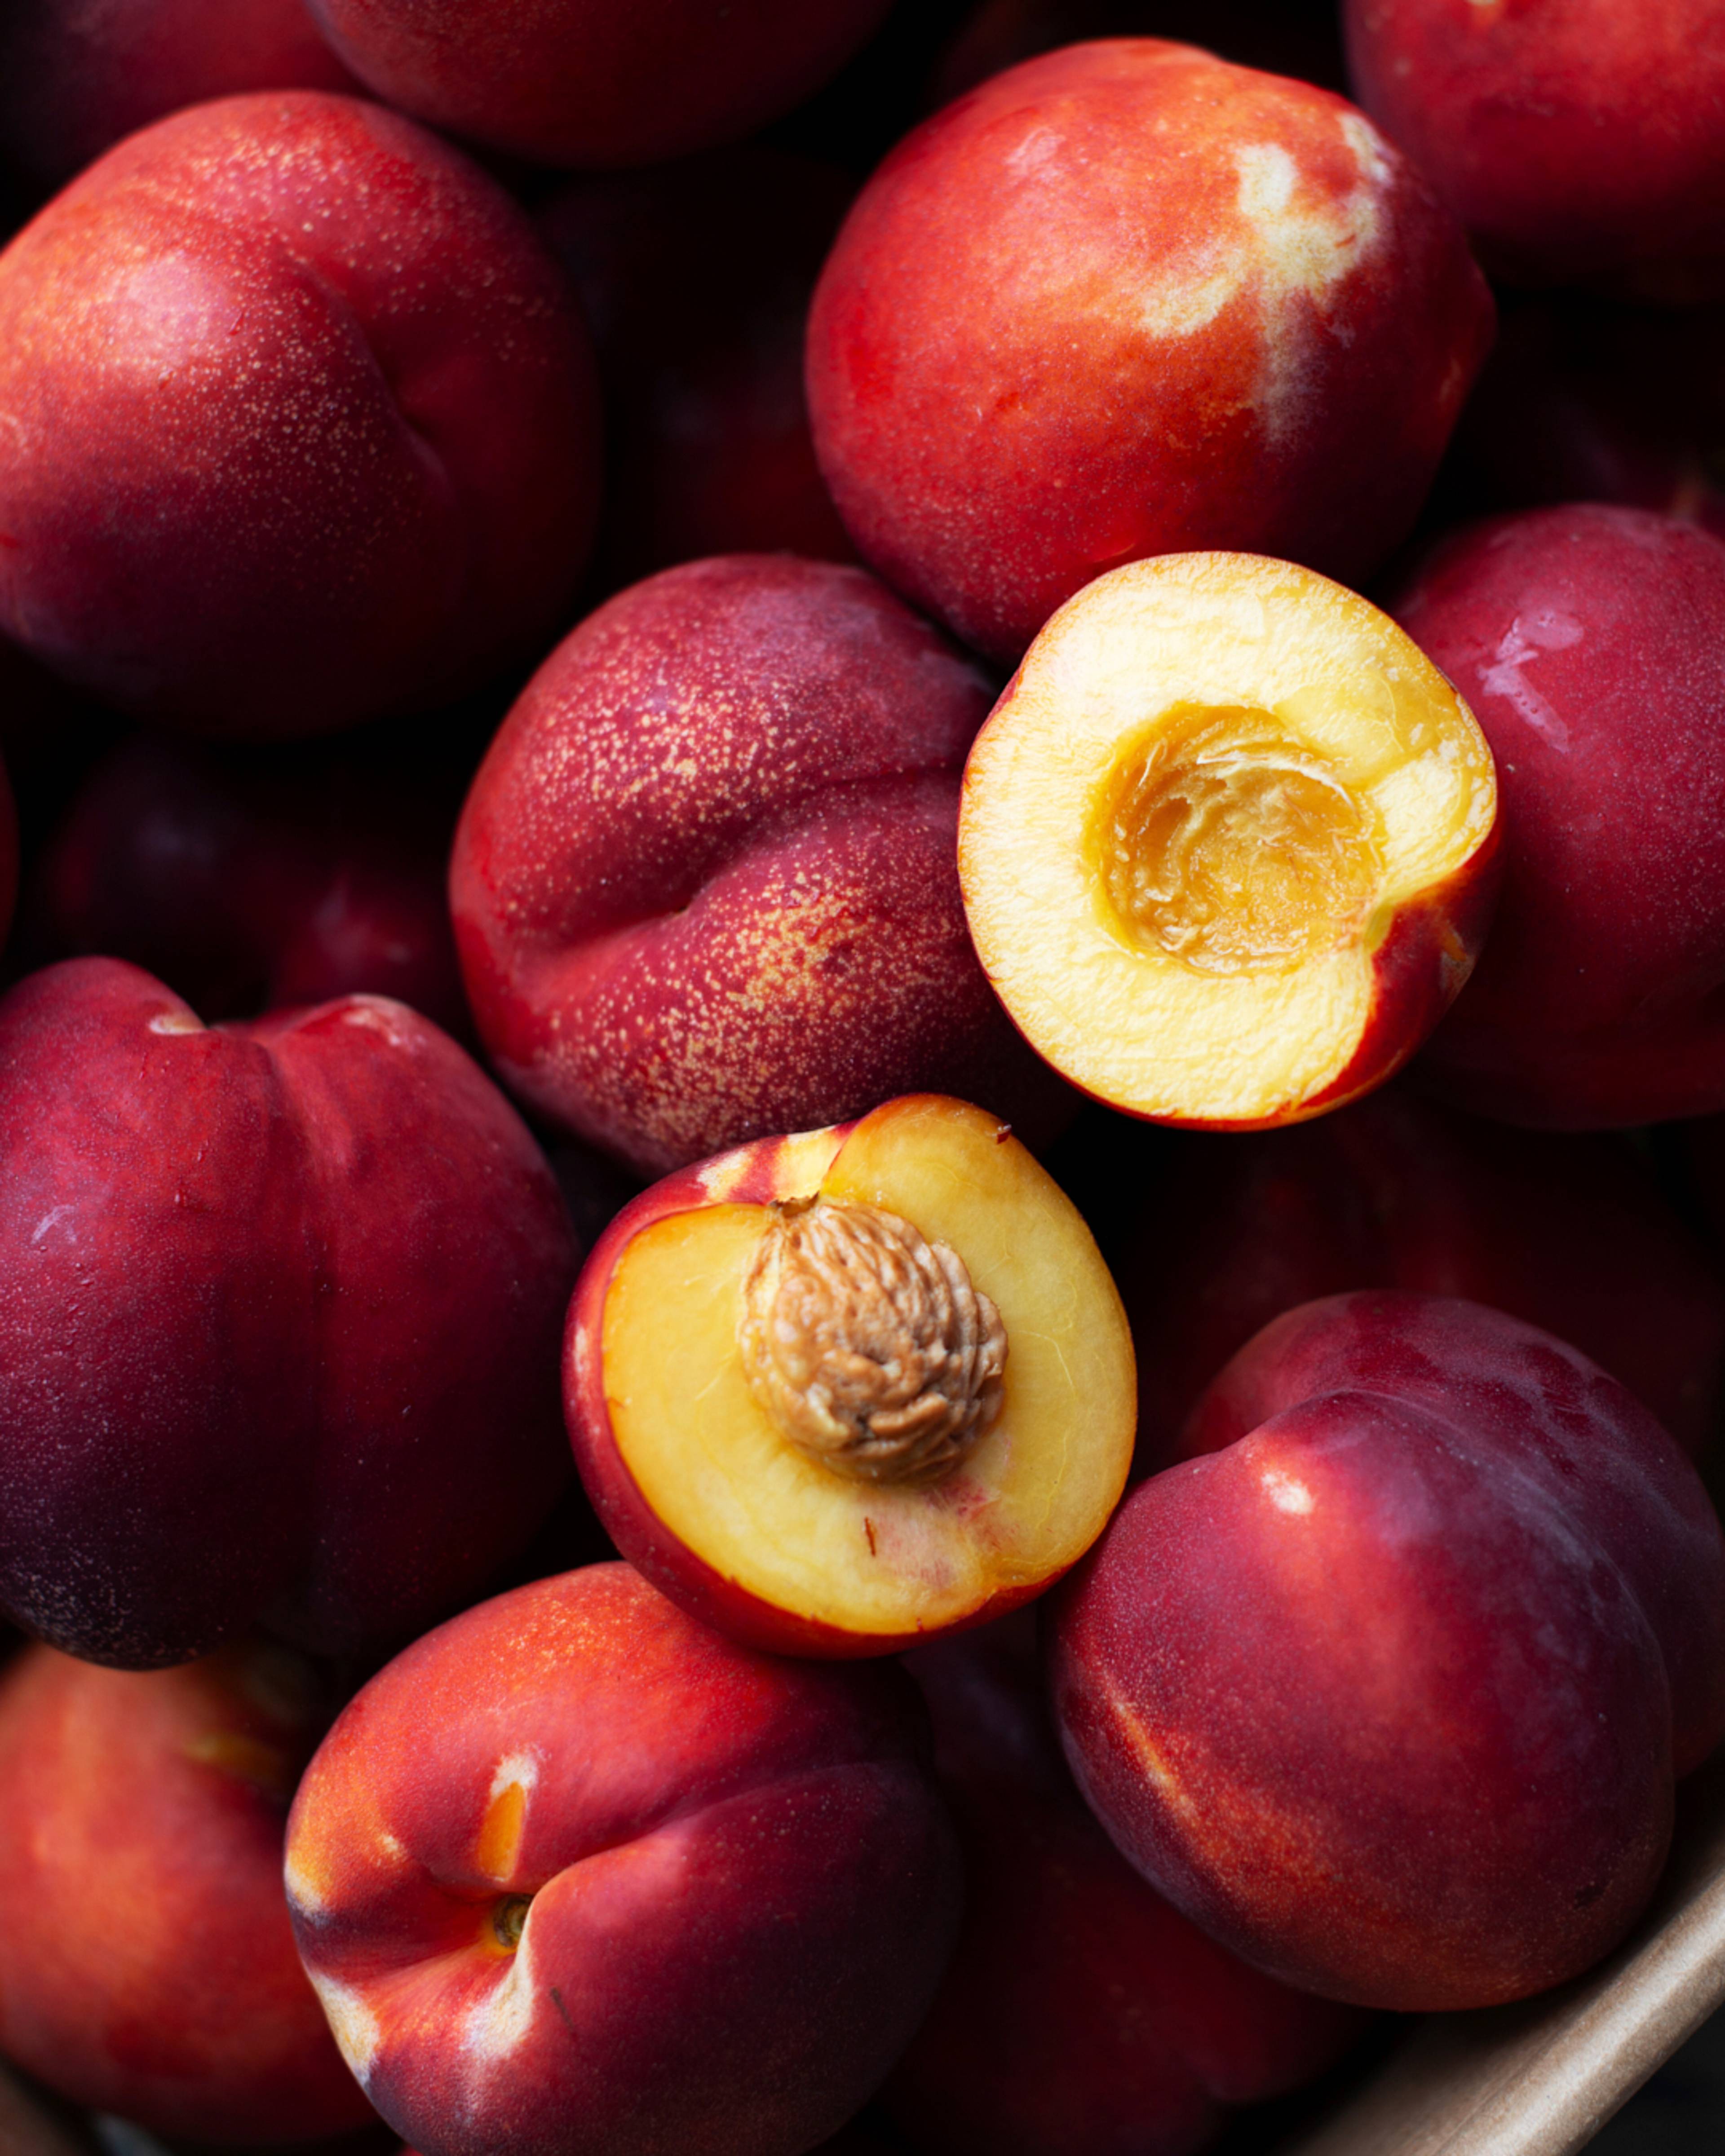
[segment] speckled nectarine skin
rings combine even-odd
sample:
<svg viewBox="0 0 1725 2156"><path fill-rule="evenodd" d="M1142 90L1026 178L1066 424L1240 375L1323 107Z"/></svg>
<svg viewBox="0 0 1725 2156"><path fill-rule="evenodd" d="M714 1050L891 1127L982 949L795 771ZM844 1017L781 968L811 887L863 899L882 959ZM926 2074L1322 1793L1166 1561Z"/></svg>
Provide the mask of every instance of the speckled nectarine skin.
<svg viewBox="0 0 1725 2156"><path fill-rule="evenodd" d="M1651 1893L1670 1840L1673 1779L1699 1763L1725 1730L1725 1538L1692 1466L1626 1390L1556 1338L1473 1303L1400 1293L1355 1293L1305 1306L1266 1327L1216 1378L1188 1427L1194 1458L1143 1482L1058 1595L1052 1671L1065 1743L1081 1784L1122 1851L1186 1913L1263 1969L1337 1998L1409 2010L1485 2005L1533 1993L1588 1968L1620 1938Z"/></svg>
<svg viewBox="0 0 1725 2156"><path fill-rule="evenodd" d="M1552 285L1600 280L1675 298L1725 297L1725 0L1345 0L1349 68L1363 105L1414 162L1471 234L1488 267L1511 280Z"/></svg>
<svg viewBox="0 0 1725 2156"><path fill-rule="evenodd" d="M385 1651L476 1589L529 1537L568 1478L557 1400L557 1337L578 1255L554 1178L520 1119L463 1050L403 1004L360 996L232 1028L205 1029L170 990L120 961L85 958L29 976L0 1006L0 1602L27 1628L88 1659L142 1668L189 1659L257 1617L321 1651Z"/></svg>
<svg viewBox="0 0 1725 2156"><path fill-rule="evenodd" d="M416 1643L370 1682L337 1721L301 1782L290 1825L286 1880L300 1948L347 2056L380 2112L426 2156L797 2156L843 2124L883 2074L927 2008L957 1924L959 1877L952 1833L933 1786L921 1704L901 1671L793 1664L736 1646L674 1608L627 1566L609 1563L539 1582L480 1605ZM515 1950L500 1945L493 1912L531 1897Z"/></svg>
<svg viewBox="0 0 1725 2156"><path fill-rule="evenodd" d="M601 167L649 164L743 136L798 103L837 69L887 13L887 0L730 0L718 8L700 0L309 0L331 44L359 76L394 104L437 126L545 165Z"/></svg>
<svg viewBox="0 0 1725 2156"><path fill-rule="evenodd" d="M965 925L955 858L959 773L990 697L980 671L863 570L787 557L738 555L670 569L608 602L552 654L516 706L475 779L456 836L449 881L458 947L476 1025L506 1083L539 1111L651 1176L758 1136L835 1123L908 1091L953 1092L1047 1134L1069 1096L1021 1042L985 982Z"/></svg>
<svg viewBox="0 0 1725 2156"><path fill-rule="evenodd" d="M0 1677L0 2049L70 2101L124 2116L156 2133L237 2144L305 2141L375 2122L370 2106L340 2057L296 1953L280 1880L291 1791L329 1717L310 1667L285 1650L251 1640L182 1670L144 1673L103 1670L39 1645L26 1649Z"/></svg>
<svg viewBox="0 0 1725 2156"><path fill-rule="evenodd" d="M1491 937L1474 974L1414 1067L1457 1104L1528 1126L1598 1128L1709 1113L1725 1107L1725 541L1677 519L1630 508L1578 504L1493 520L1450 536L1420 566L1392 607L1397 619L1465 696L1493 748L1503 804L1504 884Z"/></svg>
<svg viewBox="0 0 1725 2156"><path fill-rule="evenodd" d="M808 381L817 454L863 558L976 647L1014 660L1060 603L1104 571L1154 553L1229 548L1291 558L1353 583L1365 577L1410 525L1492 331L1492 304L1458 228L1364 116L1333 94L1156 39L1122 39L1072 47L1007 69L924 123L886 159L858 198L818 286L809 331Z"/></svg>
<svg viewBox="0 0 1725 2156"><path fill-rule="evenodd" d="M567 281L501 187L413 122L359 100L301 90L222 100L172 116L109 151L0 254L0 630L108 702L205 730L260 737L323 732L383 711L444 701L552 631L580 574L591 538L598 482L597 391L590 344Z"/></svg>

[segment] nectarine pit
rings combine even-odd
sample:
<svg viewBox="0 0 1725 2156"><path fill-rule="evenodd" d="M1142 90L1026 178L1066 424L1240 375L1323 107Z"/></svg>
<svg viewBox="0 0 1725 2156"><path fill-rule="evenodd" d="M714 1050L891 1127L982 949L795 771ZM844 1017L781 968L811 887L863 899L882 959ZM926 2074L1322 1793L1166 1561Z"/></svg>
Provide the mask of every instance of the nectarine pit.
<svg viewBox="0 0 1725 2156"><path fill-rule="evenodd" d="M1154 948L1202 973L1239 974L1286 968L1353 939L1378 891L1384 871L1373 815L1330 759L1298 741L1273 713L1253 708L1198 706L1158 718L1149 736L1127 747L1099 790L1089 839L1097 893L1109 930L1129 947Z"/></svg>
<svg viewBox="0 0 1725 2156"><path fill-rule="evenodd" d="M816 1199L776 1204L745 1284L738 1342L751 1390L780 1432L809 1457L852 1480L924 1486L947 1476L973 1450L1000 1414L1008 1341L997 1306L975 1286L962 1256L943 1241L929 1241L911 1221L884 1208Z"/></svg>

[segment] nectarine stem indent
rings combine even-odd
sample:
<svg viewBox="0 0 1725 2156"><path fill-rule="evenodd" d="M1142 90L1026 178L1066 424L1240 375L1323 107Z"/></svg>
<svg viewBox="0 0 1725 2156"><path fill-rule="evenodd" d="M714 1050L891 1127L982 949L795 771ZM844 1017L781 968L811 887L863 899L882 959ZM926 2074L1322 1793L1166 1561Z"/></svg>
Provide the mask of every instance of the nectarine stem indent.
<svg viewBox="0 0 1725 2156"><path fill-rule="evenodd" d="M505 1949L513 1953L520 1945L531 1897L515 1895L499 1902L493 1908L491 1920L493 1929L498 1942Z"/></svg>
<svg viewBox="0 0 1725 2156"><path fill-rule="evenodd" d="M1150 738L1120 759L1101 790L1091 835L1095 865L1111 927L1131 945L1150 945L1200 972L1242 973L1284 968L1352 939L1376 894L1383 870L1370 814L1329 760L1300 744L1268 711L1200 708L1159 723Z"/></svg>
<svg viewBox="0 0 1725 2156"><path fill-rule="evenodd" d="M943 1479L964 1460L1000 1414L1008 1339L996 1306L974 1286L963 1258L946 1243L927 1240L911 1222L882 1208L819 1199L777 1205L746 1282L739 1342L750 1387L777 1427L805 1454L839 1474L860 1481L924 1485Z"/></svg>

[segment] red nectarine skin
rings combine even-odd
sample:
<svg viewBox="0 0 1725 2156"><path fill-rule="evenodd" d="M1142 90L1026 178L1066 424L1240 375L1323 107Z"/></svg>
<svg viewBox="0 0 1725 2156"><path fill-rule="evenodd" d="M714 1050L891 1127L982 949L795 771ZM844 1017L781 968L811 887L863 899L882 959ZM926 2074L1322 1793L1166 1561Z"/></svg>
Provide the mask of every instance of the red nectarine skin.
<svg viewBox="0 0 1725 2156"><path fill-rule="evenodd" d="M1512 1132L1389 1088L1335 1115L1292 1129L1214 1143L1190 1141L1137 1222L1118 1274L1138 1348L1140 1472L1167 1465L1185 1417L1208 1383L1260 1327L1300 1303L1349 1289L1391 1287L1466 1296L1559 1335L1627 1384L1694 1457L1714 1440L1725 1395L1725 1275L1617 1139Z"/></svg>
<svg viewBox="0 0 1725 2156"><path fill-rule="evenodd" d="M356 99L285 91L196 106L127 139L83 174L0 254L0 626L69 678L126 708L213 731L277 737L325 732L382 711L443 701L550 633L572 593L591 539L598 484L597 391L590 346L566 281L513 202L476 167L409 121Z"/></svg>
<svg viewBox="0 0 1725 2156"><path fill-rule="evenodd" d="M913 1687L898 1671L821 1668L751 1654L682 1614L626 1566L601 1565L526 1587L471 1610L412 1646L364 1689L334 1727L302 1781L290 1825L286 1881L300 1949L347 2055L385 2118L429 2156L509 2149L525 2156L794 2156L844 2124L907 2039L931 1997L956 1926L959 1876L951 1830L932 1786Z"/></svg>
<svg viewBox="0 0 1725 2156"><path fill-rule="evenodd" d="M1363 2029L1359 2014L1264 1977L1203 1934L1131 1869L1086 1808L1065 1766L1044 1697L1032 1621L1028 1614L917 1650L907 1661L934 1714L938 1778L954 1813L967 1866L967 1912L958 1945L932 2010L883 2090L884 2108L924 2147L949 2156L1187 2156L1214 2138L1229 2107L1292 2089L1334 2062Z"/></svg>
<svg viewBox="0 0 1725 2156"><path fill-rule="evenodd" d="M1363 105L1406 151L1470 231L1489 268L1512 281L1545 284L1607 281L1678 299L1725 296L1725 154L1719 117L1725 106L1725 6L1721 0L1348 0L1344 12L1350 67Z"/></svg>
<svg viewBox="0 0 1725 2156"><path fill-rule="evenodd" d="M475 779L456 837L449 879L458 948L477 1028L507 1085L542 1113L651 1175L768 1132L814 1127L862 1113L892 1095L927 1088L955 1093L1047 1133L1070 1098L1023 1045L986 984L965 928L954 851L959 769L989 700L984 678L942 637L861 570L780 557L728 557L669 570L608 602L552 653L515 707Z"/></svg>
<svg viewBox="0 0 1725 2156"><path fill-rule="evenodd" d="M0 30L0 147L45 187L58 187L124 136L192 103L248 91L295 88L348 92L359 87L319 33L300 0L10 0Z"/></svg>
<svg viewBox="0 0 1725 2156"><path fill-rule="evenodd" d="M1491 937L1472 978L1416 1066L1457 1104L1531 1126L1596 1128L1712 1112L1725 1106L1725 542L1677 520L1632 509L1576 505L1495 520L1451 536L1418 569L1394 608L1397 619L1466 697L1493 747L1504 803L1505 884Z"/></svg>
<svg viewBox="0 0 1725 2156"><path fill-rule="evenodd" d="M435 125L545 165L606 167L649 164L739 138L792 106L833 74L885 16L890 0L734 0L716 12L701 0L635 0L621 8L611 0L310 0L316 17L352 70L391 102Z"/></svg>
<svg viewBox="0 0 1725 2156"><path fill-rule="evenodd" d="M566 1214L543 1158L507 1104L458 1047L400 1004L357 997L228 1029L206 1029L171 991L120 962L91 958L30 976L0 1004L0 1425L4 1435L0 1592L14 1616L45 1638L94 1660L142 1667L187 1659L258 1616L321 1650L385 1650L472 1591L532 1532L567 1476L557 1416L557 1338L576 1257Z"/></svg>
<svg viewBox="0 0 1725 2156"><path fill-rule="evenodd" d="M312 1671L289 1651L252 1641L179 1671L146 1673L105 1671L39 1646L28 1649L0 1678L0 2049L71 2101L125 2116L156 2133L242 2144L304 2141L362 2125L375 2117L337 2051L296 1954L280 1881L287 1809L295 1780L328 1718Z"/></svg>
<svg viewBox="0 0 1725 2156"><path fill-rule="evenodd" d="M874 173L849 218L819 285L810 321L808 380L817 453L840 512L865 561L976 647L1009 663L1061 603L1105 570L1152 554L1224 548L1284 557L1357 583L1410 525L1491 332L1492 305L1456 227L1365 117L1329 91L1235 67L1190 48L1139 38L1076 46L1008 69L922 125Z"/></svg>
<svg viewBox="0 0 1725 2156"><path fill-rule="evenodd" d="M386 770L321 745L261 755L141 734L124 744L92 772L36 870L33 946L51 957L89 952L124 957L165 979L209 1019L249 1016L264 1008L302 1005L361 991L393 997L457 1036L470 1031L448 915L444 865L459 793L428 783L421 757L409 771Z"/></svg>
<svg viewBox="0 0 1725 2156"><path fill-rule="evenodd" d="M1195 1412L1188 1442L1204 1455L1144 1482L1059 1595L1054 1677L1068 1758L1122 1851L1195 1920L1265 1969L1337 1997L1406 2009L1486 2005L1540 1989L1589 1967L1620 1938L1652 1891L1670 1837L1672 1779L1702 1758L1725 1727L1725 1539L1692 1466L1625 1389L1554 1338L1476 1305L1414 1295L1360 1293L1304 1306L1266 1327L1224 1371Z"/></svg>

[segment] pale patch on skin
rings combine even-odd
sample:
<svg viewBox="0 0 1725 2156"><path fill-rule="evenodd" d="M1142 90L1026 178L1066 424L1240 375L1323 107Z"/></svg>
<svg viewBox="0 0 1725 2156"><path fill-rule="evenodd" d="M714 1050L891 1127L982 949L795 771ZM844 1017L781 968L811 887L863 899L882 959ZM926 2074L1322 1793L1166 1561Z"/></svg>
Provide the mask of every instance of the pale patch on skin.
<svg viewBox="0 0 1725 2156"><path fill-rule="evenodd" d="M42 1241L43 1238L62 1224L75 1217L75 1207L70 1204L64 1204L54 1208L39 1221L29 1240L33 1248ZM74 1243L78 1240L74 1227L66 1226L63 1230L66 1241Z"/></svg>
<svg viewBox="0 0 1725 2156"><path fill-rule="evenodd" d="M1238 281L1245 282L1247 263L1255 272L1262 359L1255 399L1268 438L1274 444L1294 431L1304 393L1304 361L1311 329L1306 301L1322 311L1337 287L1380 250L1385 231L1384 199L1394 172L1383 139L1360 115L1342 114L1338 124L1360 177L1343 199L1297 200L1301 170L1286 148L1276 143L1246 144L1235 151L1238 213L1250 231Z"/></svg>
<svg viewBox="0 0 1725 2156"><path fill-rule="evenodd" d="M508 2056L526 2039L532 2025L536 2005L529 1931L524 1931L505 1975L471 2007L462 2020L462 2050L489 2061Z"/></svg>
<svg viewBox="0 0 1725 2156"><path fill-rule="evenodd" d="M181 1035L201 1033L205 1029L201 1020L190 1012L168 1012L157 1014L148 1022L148 1030L159 1035Z"/></svg>
<svg viewBox="0 0 1725 2156"><path fill-rule="evenodd" d="M1529 616L1517 615L1495 650L1496 664L1481 674L1481 688L1486 693L1503 697L1512 704L1522 718L1560 752L1568 752L1569 731L1546 698L1527 680L1522 670L1543 653L1568 649L1583 639L1584 626L1572 617L1554 609L1543 609Z"/></svg>
<svg viewBox="0 0 1725 2156"><path fill-rule="evenodd" d="M393 1047L408 1045L407 1037L393 1021L396 1007L386 998L367 996L355 996L350 1007L341 1014L341 1022L346 1024L376 1031L385 1036Z"/></svg>
<svg viewBox="0 0 1725 2156"><path fill-rule="evenodd" d="M1309 1488L1296 1478L1282 1471L1271 1469L1260 1476L1260 1484L1274 1506L1282 1512L1298 1516L1308 1515L1314 1510L1314 1499Z"/></svg>
<svg viewBox="0 0 1725 2156"><path fill-rule="evenodd" d="M338 2048L357 2079L366 2086L381 2042L382 2032L377 2019L357 1990L326 1975L308 1969L311 1982L316 1992Z"/></svg>

